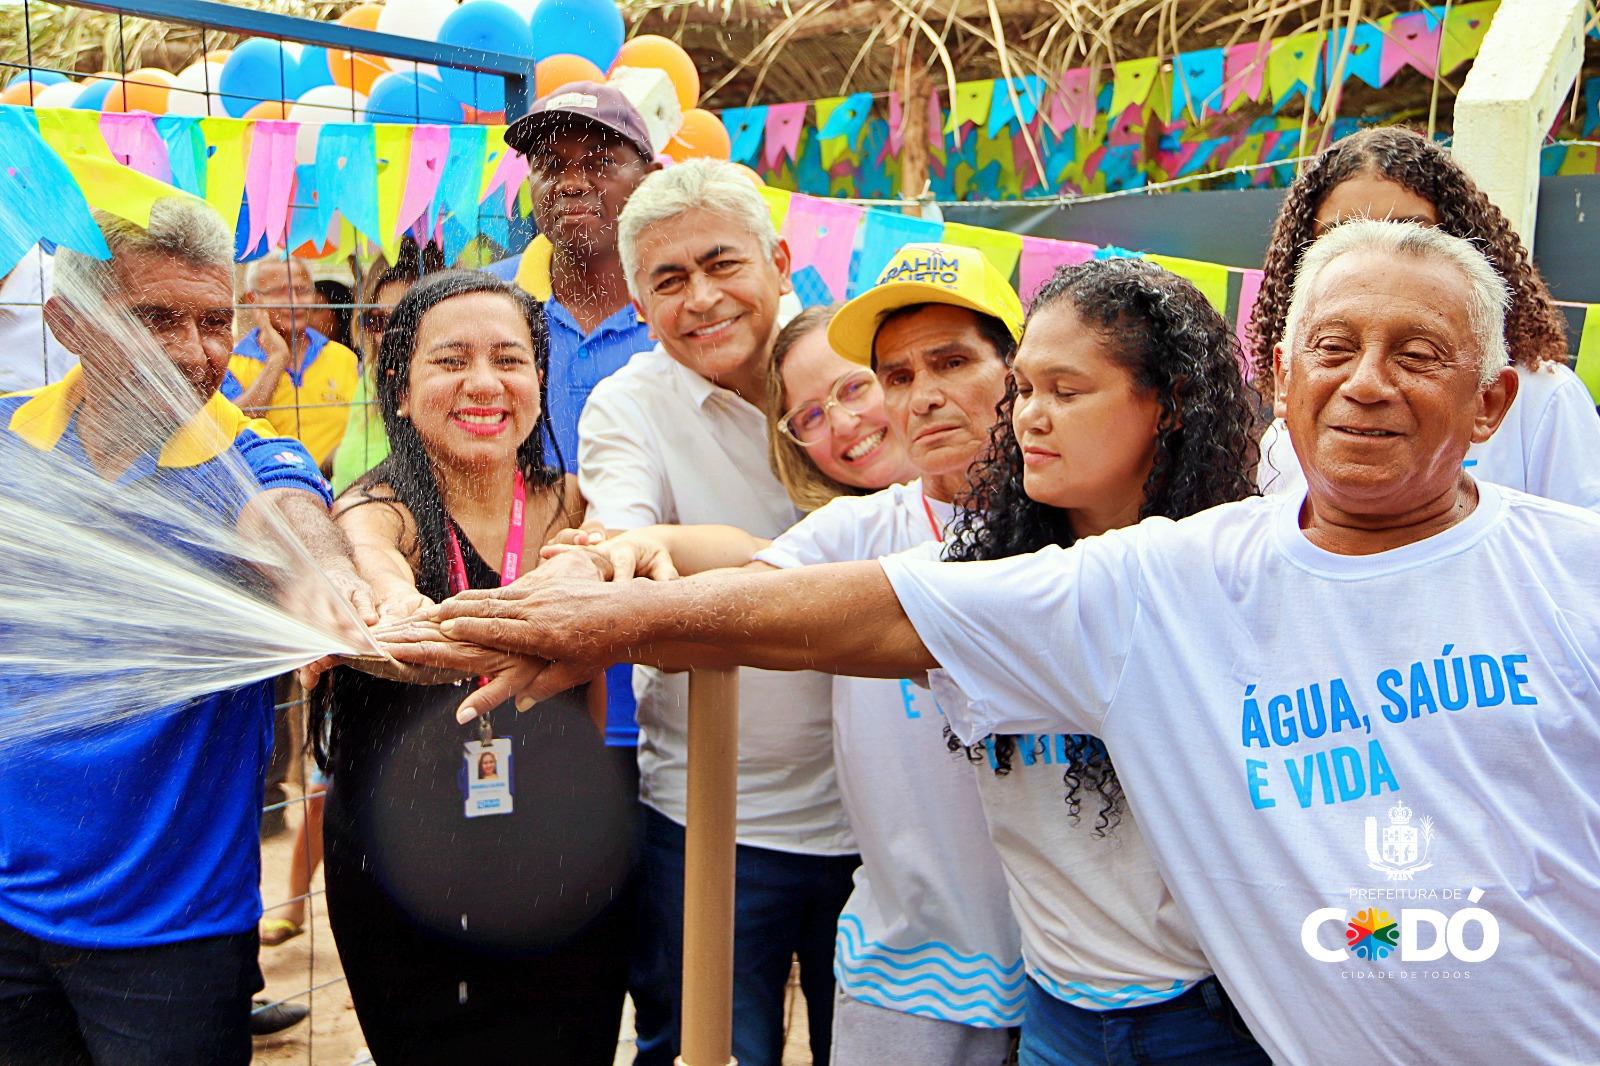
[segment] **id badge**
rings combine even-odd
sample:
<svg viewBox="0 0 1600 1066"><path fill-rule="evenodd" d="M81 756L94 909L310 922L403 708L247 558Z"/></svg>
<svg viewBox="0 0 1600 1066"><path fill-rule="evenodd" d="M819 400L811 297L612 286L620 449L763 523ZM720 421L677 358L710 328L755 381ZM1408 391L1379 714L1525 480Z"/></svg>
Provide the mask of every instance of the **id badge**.
<svg viewBox="0 0 1600 1066"><path fill-rule="evenodd" d="M513 810L513 798L510 785L512 770L512 746L509 738L500 738L488 742L474 741L464 743L465 783L464 816L470 819L487 816L510 814Z"/></svg>

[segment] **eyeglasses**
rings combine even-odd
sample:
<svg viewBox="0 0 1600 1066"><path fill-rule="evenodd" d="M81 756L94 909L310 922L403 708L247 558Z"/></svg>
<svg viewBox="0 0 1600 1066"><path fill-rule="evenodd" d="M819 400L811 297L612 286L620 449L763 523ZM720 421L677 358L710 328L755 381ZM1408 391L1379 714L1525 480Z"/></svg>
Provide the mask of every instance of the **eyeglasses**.
<svg viewBox="0 0 1600 1066"><path fill-rule="evenodd" d="M390 312L386 310L367 310L361 314L361 324L364 331L376 337L381 336L385 331L390 319Z"/></svg>
<svg viewBox="0 0 1600 1066"><path fill-rule="evenodd" d="M778 422L778 428L787 438L799 445L813 444L822 439L828 430L829 412L835 405L853 414L860 414L869 409L877 397L879 388L876 376L869 371L861 370L847 374L835 382L826 400L809 402L797 406L785 414Z"/></svg>

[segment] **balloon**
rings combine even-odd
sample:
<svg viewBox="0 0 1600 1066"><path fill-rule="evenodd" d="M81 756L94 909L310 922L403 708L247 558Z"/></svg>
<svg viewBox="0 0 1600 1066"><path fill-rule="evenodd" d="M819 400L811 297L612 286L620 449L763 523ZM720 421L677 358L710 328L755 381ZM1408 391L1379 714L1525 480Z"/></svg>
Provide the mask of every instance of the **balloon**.
<svg viewBox="0 0 1600 1066"><path fill-rule="evenodd" d="M272 100L264 100L251 107L239 117L249 120L285 120L288 116L288 105L282 101Z"/></svg>
<svg viewBox="0 0 1600 1066"><path fill-rule="evenodd" d="M23 105L35 104L37 99L49 86L45 83L25 77L21 77L12 81L0 94L0 104Z"/></svg>
<svg viewBox="0 0 1600 1066"><path fill-rule="evenodd" d="M220 49L207 52L204 57L205 61L218 64L224 64L232 53L232 49Z"/></svg>
<svg viewBox="0 0 1600 1066"><path fill-rule="evenodd" d="M221 115L225 113L221 101L216 95L224 64L209 60L195 62L178 74L168 97L167 113L172 115L201 116Z"/></svg>
<svg viewBox="0 0 1600 1066"><path fill-rule="evenodd" d="M6 83L8 88L26 79L31 79L37 86L42 87L61 83L70 80L67 76L54 70L38 69L30 69L20 71Z"/></svg>
<svg viewBox="0 0 1600 1066"><path fill-rule="evenodd" d="M358 122L367 105L367 97L342 86L326 85L309 90L287 109L287 119L303 124L297 134L296 157L298 164L315 163L316 146L321 123Z"/></svg>
<svg viewBox="0 0 1600 1066"><path fill-rule="evenodd" d="M540 0L533 10L530 22L535 49L534 58L540 60L562 53L582 56L602 68L610 66L623 42L625 27L614 0Z"/></svg>
<svg viewBox="0 0 1600 1066"><path fill-rule="evenodd" d="M330 66L330 57L327 49L317 46L308 45L303 48L299 54L290 88L292 95L297 99L311 89L334 84Z"/></svg>
<svg viewBox="0 0 1600 1066"><path fill-rule="evenodd" d="M758 172L745 164L735 163L734 166L758 188L764 188L766 183Z"/></svg>
<svg viewBox="0 0 1600 1066"><path fill-rule="evenodd" d="M390 70L388 62L381 57L334 48L328 52L329 69L334 84L355 90L359 93L370 93L373 82L382 74ZM346 11L337 21L339 25L366 30L375 30L383 7L377 4L362 4Z"/></svg>
<svg viewBox="0 0 1600 1066"><path fill-rule="evenodd" d="M469 0L450 14L441 27L438 39L440 43L488 51L497 51L516 56L531 56L534 48L533 39L528 23L510 8L496 0ZM478 110L502 110L506 107L504 77L440 66L438 73L445 87L455 99Z"/></svg>
<svg viewBox="0 0 1600 1066"><path fill-rule="evenodd" d="M618 67L652 68L664 71L673 83L681 108L685 113L694 108L700 94L700 84L698 72L693 60L681 46L664 37L648 34L633 38L622 45L611 65L612 70Z"/></svg>
<svg viewBox="0 0 1600 1066"><path fill-rule="evenodd" d="M703 109L693 108L684 112L682 126L663 149L664 154L679 162L694 158L709 158L727 160L731 153L731 139L719 116Z"/></svg>
<svg viewBox="0 0 1600 1066"><path fill-rule="evenodd" d="M605 74L600 68L582 56L567 54L556 54L542 60L535 66L535 96L541 98L564 85L578 81L604 82Z"/></svg>
<svg viewBox="0 0 1600 1066"><path fill-rule="evenodd" d="M157 68L140 68L128 74L124 82L113 85L100 108L104 112L131 112L140 111L158 115L166 113L170 90L176 79L170 72Z"/></svg>
<svg viewBox="0 0 1600 1066"><path fill-rule="evenodd" d="M119 76L113 72L102 71L85 80L83 90L72 105L75 109L84 109L99 110Z"/></svg>
<svg viewBox="0 0 1600 1066"><path fill-rule="evenodd" d="M437 77L405 71L387 73L375 81L367 103L364 121L383 122L460 123L463 118L463 106L451 96Z"/></svg>
<svg viewBox="0 0 1600 1066"><path fill-rule="evenodd" d="M35 93L34 106L44 108L71 108L84 90L83 84L67 80L45 86L42 91Z"/></svg>
<svg viewBox="0 0 1600 1066"><path fill-rule="evenodd" d="M225 109L230 116L239 117L263 100L281 101L295 76L294 58L281 42L257 38L241 42L227 59L217 86Z"/></svg>
<svg viewBox="0 0 1600 1066"><path fill-rule="evenodd" d="M387 0L377 18L375 28L380 32L427 41L436 41L441 27L457 6L455 0Z"/></svg>

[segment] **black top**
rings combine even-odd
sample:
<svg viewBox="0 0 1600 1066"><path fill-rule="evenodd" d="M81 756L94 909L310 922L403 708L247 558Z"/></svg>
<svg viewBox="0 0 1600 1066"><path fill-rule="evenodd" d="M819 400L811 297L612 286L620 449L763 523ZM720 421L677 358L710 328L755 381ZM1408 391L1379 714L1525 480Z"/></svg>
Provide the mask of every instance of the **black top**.
<svg viewBox="0 0 1600 1066"><path fill-rule="evenodd" d="M479 724L457 725L453 712L469 691L467 684L426 686L402 684L341 667L333 672L329 706L335 734L331 752L332 793L326 814L330 863L336 850L361 863L389 895L420 923L444 935L486 945L533 947L561 942L583 926L620 891L631 861L630 819L633 804L587 712L584 687L574 688L519 714L508 701L489 716L495 737L510 740L513 813L467 819L465 815L466 744L479 739ZM470 587L497 588L501 580L457 529Z"/></svg>

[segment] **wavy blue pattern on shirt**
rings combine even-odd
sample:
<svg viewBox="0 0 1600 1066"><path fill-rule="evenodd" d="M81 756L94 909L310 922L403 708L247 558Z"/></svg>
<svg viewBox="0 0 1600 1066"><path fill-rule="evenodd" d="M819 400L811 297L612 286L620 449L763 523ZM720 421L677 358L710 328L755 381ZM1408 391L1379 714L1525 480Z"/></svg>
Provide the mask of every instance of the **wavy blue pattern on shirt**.
<svg viewBox="0 0 1600 1066"><path fill-rule="evenodd" d="M1025 998L1025 974L1020 960L1006 966L989 954L964 954L939 941L930 941L905 949L866 940L860 918L846 913L840 919L836 941L835 974L842 989L853 998L881 1007L962 1024L986 1027L1010 1027L1021 1023Z"/></svg>
<svg viewBox="0 0 1600 1066"><path fill-rule="evenodd" d="M1028 967L1028 975L1053 997L1067 1003L1093 1010L1106 1010L1148 1005L1169 1000L1185 992L1193 983L1175 980L1168 986L1153 987L1138 983L1132 983L1116 988L1101 988L1077 981L1059 982L1034 967Z"/></svg>

